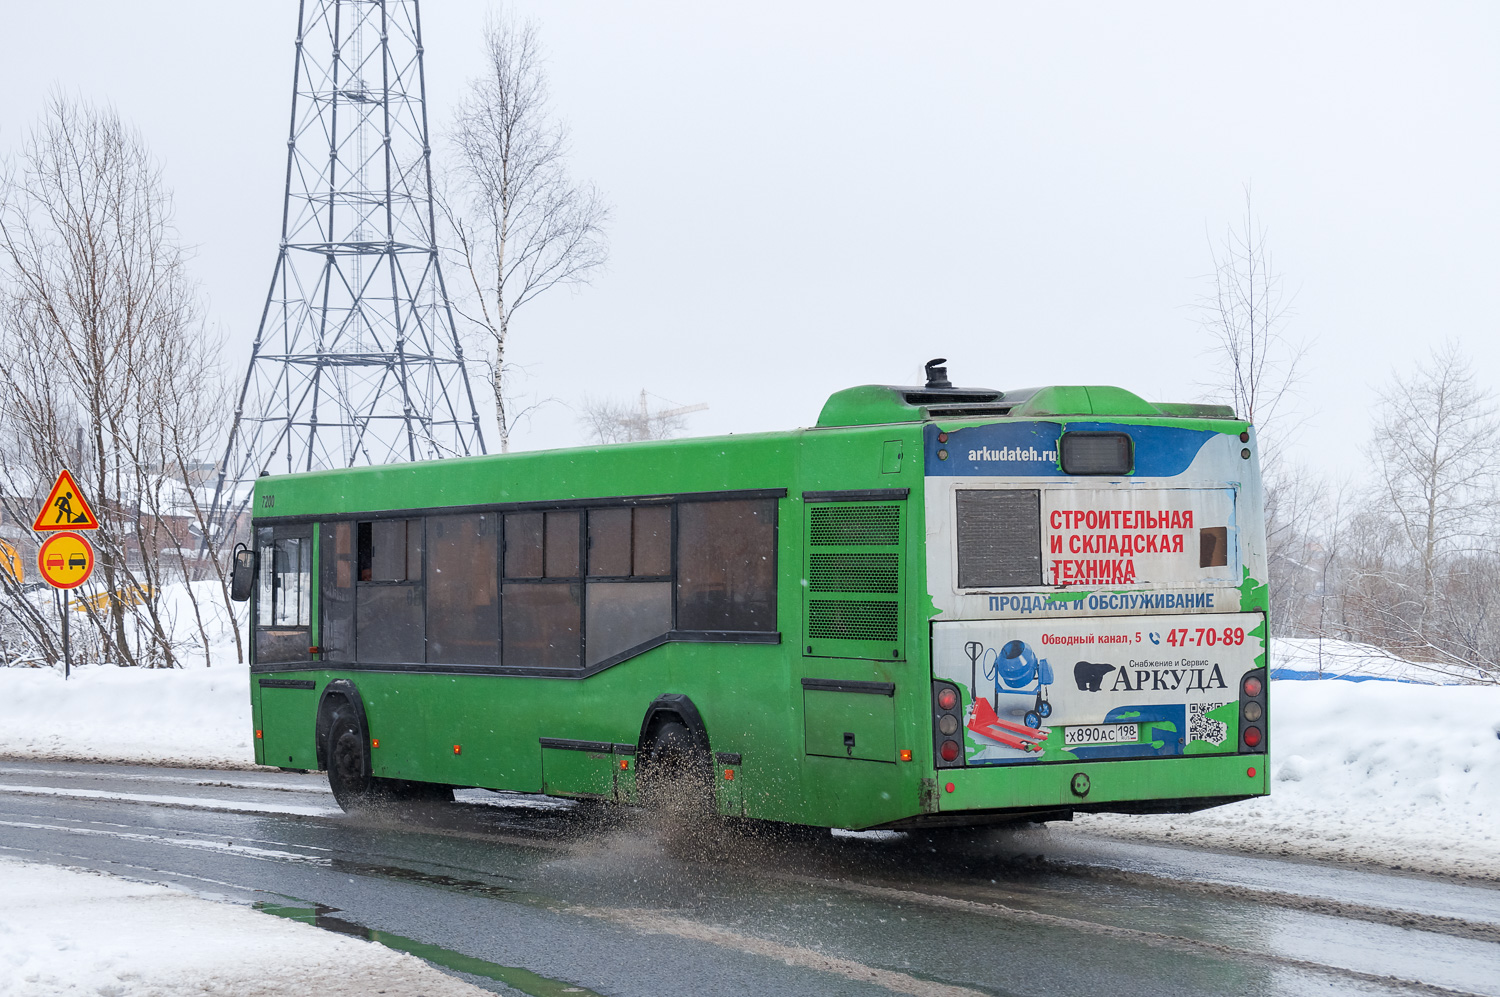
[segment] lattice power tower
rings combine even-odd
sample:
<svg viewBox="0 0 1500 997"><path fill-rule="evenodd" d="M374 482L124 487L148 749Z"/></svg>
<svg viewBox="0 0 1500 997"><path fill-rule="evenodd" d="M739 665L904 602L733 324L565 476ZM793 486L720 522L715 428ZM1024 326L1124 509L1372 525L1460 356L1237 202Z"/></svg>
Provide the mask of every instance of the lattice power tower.
<svg viewBox="0 0 1500 997"><path fill-rule="evenodd" d="M435 231L418 0L305 0L300 4L281 245L279 256L234 419L215 499L220 524L232 523L248 498L250 482L263 471L279 473L485 453L482 433L440 267Z"/></svg>

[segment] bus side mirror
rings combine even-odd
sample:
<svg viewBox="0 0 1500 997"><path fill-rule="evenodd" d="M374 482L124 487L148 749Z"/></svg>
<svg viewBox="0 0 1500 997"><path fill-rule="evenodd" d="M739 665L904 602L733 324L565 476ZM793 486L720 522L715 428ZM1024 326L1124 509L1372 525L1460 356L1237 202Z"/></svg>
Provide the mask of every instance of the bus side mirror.
<svg viewBox="0 0 1500 997"><path fill-rule="evenodd" d="M230 590L230 597L233 601L244 602L250 599L256 572L256 559L255 552L244 544L238 544L235 549L232 558L232 568Z"/></svg>

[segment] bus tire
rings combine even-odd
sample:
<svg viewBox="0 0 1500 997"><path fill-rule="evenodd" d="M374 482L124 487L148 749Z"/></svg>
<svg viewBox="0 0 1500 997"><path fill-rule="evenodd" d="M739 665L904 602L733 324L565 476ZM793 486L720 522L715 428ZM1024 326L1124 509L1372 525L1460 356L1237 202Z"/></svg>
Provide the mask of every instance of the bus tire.
<svg viewBox="0 0 1500 997"><path fill-rule="evenodd" d="M672 718L656 724L643 756L639 778L641 782L640 798L650 808L668 813L696 817L712 815L714 811L711 759L702 751L690 729L678 719Z"/></svg>
<svg viewBox="0 0 1500 997"><path fill-rule="evenodd" d="M347 702L342 702L333 707L329 721L325 752L330 789L340 807L348 813L367 807L375 800L377 782L371 771L370 746L362 715Z"/></svg>

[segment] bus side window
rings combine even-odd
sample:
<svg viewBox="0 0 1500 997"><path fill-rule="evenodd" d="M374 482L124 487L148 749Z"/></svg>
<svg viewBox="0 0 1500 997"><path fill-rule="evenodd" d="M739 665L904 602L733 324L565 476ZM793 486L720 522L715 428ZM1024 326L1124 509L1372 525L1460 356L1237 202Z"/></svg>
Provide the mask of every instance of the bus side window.
<svg viewBox="0 0 1500 997"><path fill-rule="evenodd" d="M422 577L424 520L419 519L385 519L358 523L358 558L359 578L355 606L356 643L360 661L374 663L422 663L426 661L426 619Z"/></svg>
<svg viewBox="0 0 1500 997"><path fill-rule="evenodd" d="M636 507L633 511L633 541L632 574L637 577L663 577L671 575L671 508L665 505Z"/></svg>
<svg viewBox="0 0 1500 997"><path fill-rule="evenodd" d="M320 646L327 660L356 661L355 636L355 584L357 561L354 541L355 523L348 521L326 523L322 525L320 608L322 619Z"/></svg>
<svg viewBox="0 0 1500 997"><path fill-rule="evenodd" d="M509 578L540 578L544 572L544 514L540 512L512 513L504 517L504 577Z"/></svg>
<svg viewBox="0 0 1500 997"><path fill-rule="evenodd" d="M582 664L582 580L580 576L580 551L581 515L578 511L515 512L506 515L501 632L503 665L507 667L576 669Z"/></svg>
<svg viewBox="0 0 1500 997"><path fill-rule="evenodd" d="M258 602L258 627L299 628L309 626L311 582L311 546L308 540L298 537L271 540L269 530L262 530L260 545L261 570L260 574L261 590Z"/></svg>
<svg viewBox="0 0 1500 997"><path fill-rule="evenodd" d="M260 528L257 532L257 545L260 553L259 590L257 594L255 660L263 663L307 660L311 603L311 536L288 536L284 531L291 528Z"/></svg>
<svg viewBox="0 0 1500 997"><path fill-rule="evenodd" d="M776 501L759 499L692 502L682 502L678 508L677 629L690 631L772 632L776 630L775 579Z"/></svg>
<svg viewBox="0 0 1500 997"><path fill-rule="evenodd" d="M496 513L437 516L428 517L428 660L432 663L490 665L500 664L498 595L497 588L498 542L497 517Z"/></svg>
<svg viewBox="0 0 1500 997"><path fill-rule="evenodd" d="M663 505L596 509L588 511L589 571L586 593L585 632L586 664L592 666L631 651L667 634L672 628L672 598L670 546L671 508Z"/></svg>
<svg viewBox="0 0 1500 997"><path fill-rule="evenodd" d="M359 523L359 581L414 581L422 579L422 520L392 519Z"/></svg>
<svg viewBox="0 0 1500 997"><path fill-rule="evenodd" d="M590 577L616 577L629 576L631 572L631 531L632 509L628 507L592 509L588 513L588 573Z"/></svg>

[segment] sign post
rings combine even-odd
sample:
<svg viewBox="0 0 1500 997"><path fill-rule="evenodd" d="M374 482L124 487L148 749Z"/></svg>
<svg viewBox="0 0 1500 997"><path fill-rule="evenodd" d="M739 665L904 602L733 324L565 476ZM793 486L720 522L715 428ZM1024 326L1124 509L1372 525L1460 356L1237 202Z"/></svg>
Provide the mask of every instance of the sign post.
<svg viewBox="0 0 1500 997"><path fill-rule="evenodd" d="M71 659L69 614L72 590L85 583L94 571L95 557L92 544L79 532L99 529L98 520L69 471L62 469L32 526L34 532L52 533L40 546L37 558L39 571L43 580L62 593L61 633L63 646L65 682L70 675Z"/></svg>

